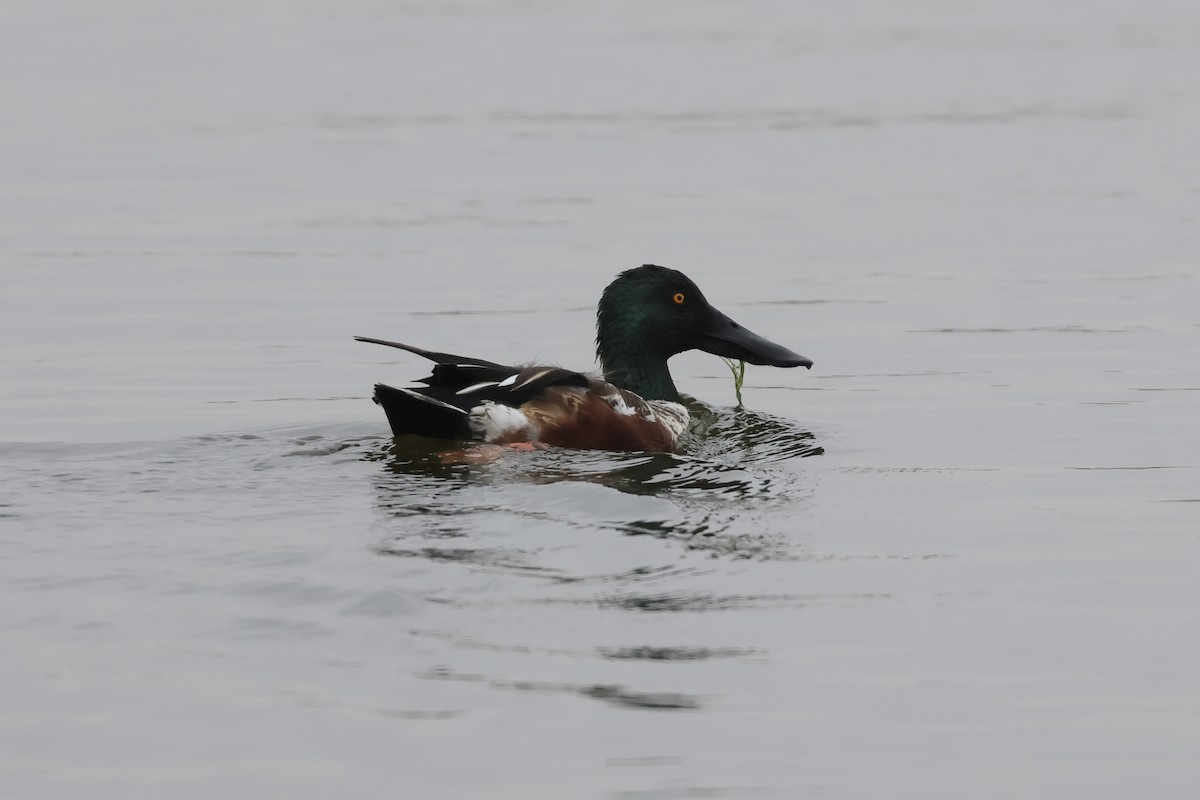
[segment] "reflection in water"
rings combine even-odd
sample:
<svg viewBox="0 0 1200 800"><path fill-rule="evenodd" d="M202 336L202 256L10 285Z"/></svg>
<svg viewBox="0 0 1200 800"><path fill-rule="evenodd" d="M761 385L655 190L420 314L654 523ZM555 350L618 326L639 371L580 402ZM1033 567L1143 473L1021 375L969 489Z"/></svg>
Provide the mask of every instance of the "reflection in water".
<svg viewBox="0 0 1200 800"><path fill-rule="evenodd" d="M613 684L581 684L561 682L489 679L483 675L457 672L445 666L432 669L420 676L426 679L485 683L493 688L544 693L567 693L604 701L623 707L653 710L695 710L701 708L701 698L677 692L648 692L631 690L621 685Z"/></svg>
<svg viewBox="0 0 1200 800"><path fill-rule="evenodd" d="M746 410L716 409L692 401L693 425L681 454L622 453L558 449L510 454L487 465L446 464L441 459L446 442L403 436L369 449L363 458L383 465L375 480L379 509L402 523L378 549L381 554L465 563L548 577L518 548L446 547L447 540L468 538L477 531L551 525L557 528L610 529L629 535L675 540L690 548L739 557L783 557L790 550L787 533L762 524L763 514L801 501L811 489L811 477L787 462L824 453L811 432L783 419ZM560 573L558 580L577 579Z"/></svg>
<svg viewBox="0 0 1200 800"><path fill-rule="evenodd" d="M735 648L648 646L634 646L636 647L599 648L599 654L605 658L615 660L682 661L707 660L717 658L734 658L759 655L759 651L747 648Z"/></svg>
<svg viewBox="0 0 1200 800"><path fill-rule="evenodd" d="M877 593L763 594L719 594L708 592L684 591L652 593L624 593L605 596L595 596L582 599L552 598L541 601L548 605L584 605L643 613L657 614L665 612L674 614L757 609L799 608L820 605L839 605L860 606L866 602L891 599L890 593Z"/></svg>

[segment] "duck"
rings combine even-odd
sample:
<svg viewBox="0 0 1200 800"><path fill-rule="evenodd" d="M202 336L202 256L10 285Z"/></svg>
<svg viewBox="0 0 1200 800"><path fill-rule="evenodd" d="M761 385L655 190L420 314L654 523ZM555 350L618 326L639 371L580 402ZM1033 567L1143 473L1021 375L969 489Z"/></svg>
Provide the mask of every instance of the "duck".
<svg viewBox="0 0 1200 800"><path fill-rule="evenodd" d="M397 348L434 362L431 375L415 381L425 386L405 388L376 383L372 400L384 410L394 437L411 435L509 446L519 449L551 447L617 451L676 452L691 419L668 368L668 358L692 349L753 364L787 368L812 367L812 361L745 328L711 305L696 284L680 271L651 263L621 272L602 292L597 311L596 351L601 376L543 364L509 366L478 358L432 351L399 342L356 335L357 341Z"/></svg>

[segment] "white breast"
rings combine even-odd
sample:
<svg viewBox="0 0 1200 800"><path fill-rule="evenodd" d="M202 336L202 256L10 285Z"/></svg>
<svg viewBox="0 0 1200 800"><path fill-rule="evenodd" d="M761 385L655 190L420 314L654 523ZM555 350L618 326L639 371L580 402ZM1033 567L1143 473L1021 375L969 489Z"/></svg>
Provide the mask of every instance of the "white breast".
<svg viewBox="0 0 1200 800"><path fill-rule="evenodd" d="M667 426L676 440L687 430L690 421L690 415L686 407L681 404L669 401L655 400L645 401L653 412L655 418Z"/></svg>

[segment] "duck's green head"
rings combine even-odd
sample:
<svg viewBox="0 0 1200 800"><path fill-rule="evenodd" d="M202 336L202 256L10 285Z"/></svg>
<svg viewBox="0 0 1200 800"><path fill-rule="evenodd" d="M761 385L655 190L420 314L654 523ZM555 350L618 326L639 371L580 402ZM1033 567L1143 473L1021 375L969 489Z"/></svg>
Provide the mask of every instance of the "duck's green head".
<svg viewBox="0 0 1200 800"><path fill-rule="evenodd" d="M695 283L679 271L649 264L621 273L603 292L597 314L597 351L606 379L650 399L678 400L678 395L666 367L666 360L677 353L695 349L753 364L783 367L812 366L811 361L746 329L709 304Z"/></svg>

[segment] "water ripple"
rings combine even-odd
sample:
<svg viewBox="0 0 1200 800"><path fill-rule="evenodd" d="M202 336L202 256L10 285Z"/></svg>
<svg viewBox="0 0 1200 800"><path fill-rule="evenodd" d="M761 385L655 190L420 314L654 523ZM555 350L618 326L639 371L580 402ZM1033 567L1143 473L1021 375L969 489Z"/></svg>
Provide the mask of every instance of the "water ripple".
<svg viewBox="0 0 1200 800"><path fill-rule="evenodd" d="M457 562L492 570L571 581L585 577L539 566L538 532L561 537L561 531L607 529L626 535L681 542L685 547L733 557L784 557L789 551L794 525L768 525L767 518L803 502L811 491L813 475L796 467L796 461L823 453L813 433L789 421L752 411L713 408L692 402L693 425L681 454L622 453L557 449L524 453L514 452L488 464L445 463L441 457L446 448L462 446L405 436L364 447L362 458L381 466L374 480L378 509L392 524L376 551L383 555ZM471 542L451 547L439 543L452 538ZM338 448L325 446L314 450L335 452Z"/></svg>

